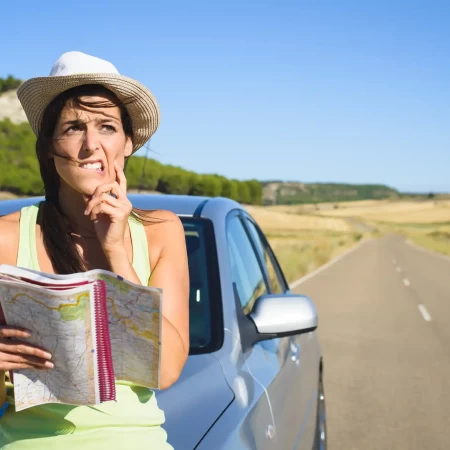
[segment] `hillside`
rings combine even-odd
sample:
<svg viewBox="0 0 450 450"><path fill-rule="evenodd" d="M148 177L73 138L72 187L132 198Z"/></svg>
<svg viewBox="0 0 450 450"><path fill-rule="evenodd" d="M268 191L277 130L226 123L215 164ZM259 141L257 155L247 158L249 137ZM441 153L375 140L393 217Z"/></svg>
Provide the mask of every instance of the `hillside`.
<svg viewBox="0 0 450 450"><path fill-rule="evenodd" d="M262 181L264 205L277 204L282 205L310 203L333 202L395 198L401 194L396 190L385 185L367 184L321 183L307 183L293 182L271 181Z"/></svg>
<svg viewBox="0 0 450 450"><path fill-rule="evenodd" d="M28 121L25 114L17 97L15 90L10 90L5 92L0 95L0 120L7 118L16 124Z"/></svg>

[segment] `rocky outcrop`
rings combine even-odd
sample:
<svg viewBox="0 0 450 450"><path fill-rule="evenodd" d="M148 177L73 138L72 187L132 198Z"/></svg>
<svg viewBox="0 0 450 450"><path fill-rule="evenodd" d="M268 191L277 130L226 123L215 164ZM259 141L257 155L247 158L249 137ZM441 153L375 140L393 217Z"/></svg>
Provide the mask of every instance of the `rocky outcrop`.
<svg viewBox="0 0 450 450"><path fill-rule="evenodd" d="M19 101L15 90L11 90L4 93L0 94L0 120L8 118L14 123L26 122L27 120L26 116Z"/></svg>

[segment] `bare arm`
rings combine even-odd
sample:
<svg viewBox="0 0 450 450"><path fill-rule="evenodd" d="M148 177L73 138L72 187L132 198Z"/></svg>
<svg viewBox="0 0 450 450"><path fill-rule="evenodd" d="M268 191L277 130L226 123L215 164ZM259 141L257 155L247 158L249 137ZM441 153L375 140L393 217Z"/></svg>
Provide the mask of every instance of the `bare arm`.
<svg viewBox="0 0 450 450"><path fill-rule="evenodd" d="M149 236L150 252L159 250L159 256L156 260L148 285L163 289L162 347L161 366L161 389L166 389L177 381L186 361L189 351L189 280L187 254L183 227L178 217L166 211L158 211L157 216L165 221L151 226L152 230ZM124 250L108 257L112 271L137 284L141 284L135 271Z"/></svg>
<svg viewBox="0 0 450 450"><path fill-rule="evenodd" d="M48 352L33 345L28 344L25 339L30 336L25 330L18 327L5 326L3 315L0 319L0 409L6 401L5 372L7 371L25 368L45 369L47 370L53 368L53 363L50 362L51 356ZM19 213L16 213L0 218L0 264L6 264L15 265L17 256L18 244Z"/></svg>

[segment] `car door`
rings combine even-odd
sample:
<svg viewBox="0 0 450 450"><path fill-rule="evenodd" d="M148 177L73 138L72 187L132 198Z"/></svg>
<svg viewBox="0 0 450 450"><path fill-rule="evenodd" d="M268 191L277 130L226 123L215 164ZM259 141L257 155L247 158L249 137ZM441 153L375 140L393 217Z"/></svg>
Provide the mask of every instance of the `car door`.
<svg viewBox="0 0 450 450"><path fill-rule="evenodd" d="M270 340L256 344L262 348L270 364L278 364L278 374L267 387L269 398L272 408L277 434L281 442L280 449L311 449L311 436L302 435L311 407L311 400L313 396L311 381L311 371L316 372L314 364L310 364L311 351L308 334L304 334ZM273 252L264 234L253 219L245 214L244 223L249 233L268 281L268 292L282 295L289 292L289 287ZM318 374L314 373L314 380Z"/></svg>
<svg viewBox="0 0 450 450"><path fill-rule="evenodd" d="M246 428L251 430L253 445L248 438L246 448L258 450L262 449L279 449L272 410L267 393L267 387L276 376L278 371L278 364L267 360L265 353L260 345L252 346L246 344L246 326L252 326L252 322L246 317L257 297L267 293L267 282L258 258L241 218L237 212L229 215L227 222L227 242L233 287L235 295L236 310L240 339L242 356L249 374L256 385L261 386L265 393L257 400L254 412L247 420ZM253 383L247 383L249 387Z"/></svg>

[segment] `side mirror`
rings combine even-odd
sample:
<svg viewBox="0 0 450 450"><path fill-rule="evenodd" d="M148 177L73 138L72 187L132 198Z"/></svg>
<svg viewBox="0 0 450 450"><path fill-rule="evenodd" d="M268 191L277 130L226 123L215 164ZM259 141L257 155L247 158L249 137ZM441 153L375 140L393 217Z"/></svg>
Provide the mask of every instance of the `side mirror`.
<svg viewBox="0 0 450 450"><path fill-rule="evenodd" d="M270 295L263 295L256 300L252 311L249 315L255 325L258 336L258 340L262 340L279 337L306 333L316 330L318 323L318 318L316 309L314 304L309 297L295 294L275 294Z"/></svg>

